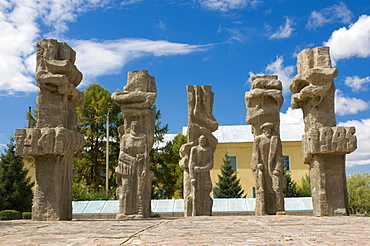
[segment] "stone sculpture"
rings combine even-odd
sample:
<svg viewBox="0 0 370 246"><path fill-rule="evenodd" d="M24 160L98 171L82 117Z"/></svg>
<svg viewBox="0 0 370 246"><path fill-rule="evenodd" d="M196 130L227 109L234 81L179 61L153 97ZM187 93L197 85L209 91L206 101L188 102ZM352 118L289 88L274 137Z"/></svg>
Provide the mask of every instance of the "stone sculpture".
<svg viewBox="0 0 370 246"><path fill-rule="evenodd" d="M122 109L124 121L124 125L118 128L120 139L120 151L118 165L115 170L118 187L116 193L120 201L118 219L133 218L150 217L151 213L151 183L155 174L149 168L149 154L154 142L155 116L155 112L151 107L155 102L157 90L154 77L150 76L146 70L140 71L132 71L128 73L128 81L123 92L116 92L112 94L112 98Z"/></svg>
<svg viewBox="0 0 370 246"><path fill-rule="evenodd" d="M247 111L247 115L246 122L252 125L252 130L254 137L251 168L255 179L256 187L256 200L255 215L264 215L285 214L284 210L283 182L283 164L282 146L280 138L280 120L279 116L280 108L283 102L282 91L282 86L277 76L252 76L252 88L245 96Z"/></svg>
<svg viewBox="0 0 370 246"><path fill-rule="evenodd" d="M211 86L191 86L187 86L188 100L188 142L180 147L180 155L181 159L179 165L184 171L184 187L183 191L184 197L184 216L193 216L212 215L212 209L213 201L210 195L212 188L212 184L210 176L210 171L213 167L214 162L213 157L218 141L211 133L217 130L218 124L212 114L214 95Z"/></svg>
<svg viewBox="0 0 370 246"><path fill-rule="evenodd" d="M293 94L291 103L293 108L302 108L305 127L305 133L302 140L304 163L309 164L310 168L311 187L314 216L348 215L348 196L346 186L345 163L345 155L355 150L357 145L354 127L337 127L334 112L334 99L335 87L333 81L338 72L336 68L332 68L328 47L315 47L317 48L307 49L298 54L298 74L294 77L293 81L290 85L290 89Z"/></svg>
<svg viewBox="0 0 370 246"><path fill-rule="evenodd" d="M84 146L84 136L73 130L77 122L77 118L75 108L83 105L84 101L84 97L82 93L76 89L82 79L82 74L74 64L76 54L74 50L65 43L60 43L56 40L50 39L41 40L36 43L37 58L36 71L36 79L39 92L37 100L38 112L38 120L36 128L24 129L17 129L15 137L16 141L16 154L23 156L34 156L35 160L35 186L32 213L32 220L72 220L72 163L73 153Z"/></svg>

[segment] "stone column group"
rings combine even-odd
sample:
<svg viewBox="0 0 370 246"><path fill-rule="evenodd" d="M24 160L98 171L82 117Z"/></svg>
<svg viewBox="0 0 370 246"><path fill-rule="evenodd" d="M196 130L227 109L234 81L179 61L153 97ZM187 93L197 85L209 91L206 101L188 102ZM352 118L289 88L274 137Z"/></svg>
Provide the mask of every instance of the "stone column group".
<svg viewBox="0 0 370 246"><path fill-rule="evenodd" d="M38 120L36 129L16 129L17 154L23 156L35 156L36 181L32 211L33 220L72 220L72 163L73 153L84 146L84 136L73 130L77 122L75 108L84 104L84 95L76 89L82 79L82 74L74 64L76 55L72 48L49 38L36 43L37 54L36 79L39 92L37 100ZM303 50L298 56L298 73L290 86L293 108L302 108L305 127L305 133L302 140L304 163L310 164L310 169L314 215L318 216L333 215L348 215L348 207L345 170L345 155L356 149L355 127L337 127L334 115L334 95L335 89L333 80L337 75L337 69L331 67L329 52L327 46ZM154 143L155 113L152 107L155 102L157 94L155 80L146 70L129 72L127 84L122 92L116 92L112 94L113 101L122 108L124 124L118 128L120 139L120 151L116 168L117 196L119 200L119 212L116 219L151 217L151 184L154 174L149 168L149 153ZM247 113L246 122L251 124L254 137L251 167L256 185L256 200L255 215L284 214L283 177L283 161L279 113L283 102L282 85L277 76L252 76L252 89L245 94ZM184 216L212 215L213 200L210 196L212 189L210 172L214 164L213 156L218 142L212 133L217 130L218 124L212 113L214 97L211 86L188 85L187 89L188 97L188 142L181 147L180 152L181 160L179 164L184 171Z"/></svg>

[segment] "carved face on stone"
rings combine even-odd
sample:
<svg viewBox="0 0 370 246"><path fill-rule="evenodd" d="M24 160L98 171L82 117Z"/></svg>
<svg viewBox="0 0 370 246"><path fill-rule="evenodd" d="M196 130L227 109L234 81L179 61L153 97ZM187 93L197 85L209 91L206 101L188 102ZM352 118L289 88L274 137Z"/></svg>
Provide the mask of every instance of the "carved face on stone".
<svg viewBox="0 0 370 246"><path fill-rule="evenodd" d="M131 132L136 134L138 129L138 122L137 121L133 121L132 123L131 121Z"/></svg>
<svg viewBox="0 0 370 246"><path fill-rule="evenodd" d="M264 123L261 127L261 129L263 133L266 137L270 138L273 125L272 123L268 122L266 123Z"/></svg>
<svg viewBox="0 0 370 246"><path fill-rule="evenodd" d="M203 135L200 136L198 142L199 140L199 145L203 147L206 145L207 141L205 136Z"/></svg>

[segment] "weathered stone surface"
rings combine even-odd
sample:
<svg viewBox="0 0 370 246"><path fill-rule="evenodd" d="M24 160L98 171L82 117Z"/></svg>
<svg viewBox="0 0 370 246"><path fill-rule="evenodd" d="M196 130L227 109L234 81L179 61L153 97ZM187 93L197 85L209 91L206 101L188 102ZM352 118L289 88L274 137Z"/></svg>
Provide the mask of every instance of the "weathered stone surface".
<svg viewBox="0 0 370 246"><path fill-rule="evenodd" d="M302 146L305 163L310 165L310 171L312 198L314 211L314 215L319 216L342 215L348 215L348 198L346 186L345 163L345 155L355 150L357 145L354 127L337 127L334 112L334 99L335 87L333 81L338 72L336 68L332 68L330 58L328 47L315 47L317 48L307 49L298 54L298 73L294 78L289 88L293 94L291 103L293 108L302 108L305 127L305 133L302 140Z"/></svg>
<svg viewBox="0 0 370 246"><path fill-rule="evenodd" d="M150 217L151 211L151 184L154 174L149 168L149 154L154 142L154 135L155 111L150 108L154 103L156 98L156 87L154 77L150 76L146 70L140 71L132 71L128 73L128 81L123 92L116 92L112 94L112 99L122 108L124 121L124 125L119 127L120 143L120 151L118 165L115 170L116 172L116 181L119 187L116 192L120 202L119 214L117 215L117 219L122 219L130 217Z"/></svg>
<svg viewBox="0 0 370 246"><path fill-rule="evenodd" d="M214 94L211 86L187 86L188 100L188 143L181 146L180 151L181 160L179 164L184 171L184 187L183 191L184 197L184 216L191 216L212 215L212 207L213 201L210 195L212 188L212 184L210 176L210 171L213 167L214 162L213 155L218 141L211 133L217 130L218 124L212 113Z"/></svg>
<svg viewBox="0 0 370 246"><path fill-rule="evenodd" d="M36 77L37 85L39 88L39 94L37 99L38 113L38 118L37 127L33 129L17 129L15 138L17 142L17 154L23 156L35 156L35 187L32 211L32 220L68 220L72 219L72 163L73 153L84 146L84 136L74 131L77 120L75 108L84 104L84 95L75 88L82 81L82 74L74 64L76 55L72 48L65 43L60 43L56 40L48 39L37 41L36 48L37 52Z"/></svg>
<svg viewBox="0 0 370 246"><path fill-rule="evenodd" d="M252 131L255 136L253 146L251 169L254 175L256 186L256 200L255 215L263 215L267 214L271 215L284 213L284 199L282 190L283 186L283 163L282 146L280 138L280 120L279 116L280 108L283 102L282 91L282 86L277 76L256 76L252 77L252 89L246 93L245 97L247 110L247 123L252 124Z"/></svg>

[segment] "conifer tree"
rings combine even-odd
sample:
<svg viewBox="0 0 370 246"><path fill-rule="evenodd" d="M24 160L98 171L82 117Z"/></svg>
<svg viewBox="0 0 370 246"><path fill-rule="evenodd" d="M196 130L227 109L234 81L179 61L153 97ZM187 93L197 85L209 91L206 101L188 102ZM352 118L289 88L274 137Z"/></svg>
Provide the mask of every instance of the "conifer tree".
<svg viewBox="0 0 370 246"><path fill-rule="evenodd" d="M32 201L33 196L32 191L33 183L30 183L30 177L27 177L28 170L25 170L22 160L22 157L15 155L15 144L13 139L11 139L7 149L6 148L5 153L0 155L0 210L9 210L7 209L16 210L22 212L26 212L31 211Z"/></svg>
<svg viewBox="0 0 370 246"><path fill-rule="evenodd" d="M218 181L215 186L213 190L213 194L215 198L241 198L244 192L240 184L240 179L237 178L237 174L235 173L227 154L226 152L223 160L223 164L221 167L221 175L218 175Z"/></svg>

